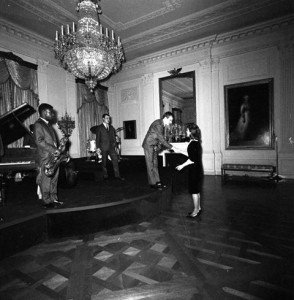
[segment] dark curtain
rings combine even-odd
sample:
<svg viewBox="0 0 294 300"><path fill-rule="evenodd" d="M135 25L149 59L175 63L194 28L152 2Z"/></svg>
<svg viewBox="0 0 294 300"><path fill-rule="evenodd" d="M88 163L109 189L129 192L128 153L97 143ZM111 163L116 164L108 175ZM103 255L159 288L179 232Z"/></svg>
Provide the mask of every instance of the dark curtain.
<svg viewBox="0 0 294 300"><path fill-rule="evenodd" d="M107 89L103 88L99 88L95 89L94 93L91 93L85 84L81 83L77 83L77 108L79 128L80 144L80 152L82 157L87 156L87 146L88 140L95 139L95 136L90 130L91 127L98 125L102 123L102 115L105 113L109 113L108 104Z"/></svg>
<svg viewBox="0 0 294 300"><path fill-rule="evenodd" d="M37 78L37 66L23 61L18 57L10 53L0 52L0 115L5 113L26 102L37 110L39 104ZM24 126L29 127L29 125L35 122L37 118L37 114L35 114L24 121ZM22 147L22 139L20 139L9 146L12 147Z"/></svg>

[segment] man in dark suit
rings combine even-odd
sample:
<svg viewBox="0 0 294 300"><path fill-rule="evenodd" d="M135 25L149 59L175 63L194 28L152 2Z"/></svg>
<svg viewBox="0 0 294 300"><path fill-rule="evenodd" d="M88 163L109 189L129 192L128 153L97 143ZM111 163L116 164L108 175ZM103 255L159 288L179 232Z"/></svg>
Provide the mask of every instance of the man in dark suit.
<svg viewBox="0 0 294 300"><path fill-rule="evenodd" d="M113 166L115 179L124 180L120 175L118 163L118 155L115 149L116 145L116 132L114 128L110 123L110 118L109 114L103 114L102 118L104 122L97 127L96 132L96 142L97 150L102 154L102 159L103 175L104 179L108 179L107 165L107 161L108 155L110 156Z"/></svg>
<svg viewBox="0 0 294 300"><path fill-rule="evenodd" d="M59 169L58 168L56 172L52 177L48 177L45 173L45 165L47 161L50 154L53 154L57 156L61 154L58 148L58 140L55 132L51 124L54 118L54 114L53 107L47 103L43 103L38 106L39 118L34 125L34 136L37 147L38 165L38 170L39 172L37 176L36 182L39 186L41 190L43 205L46 208L54 208L59 206L64 203L58 201L57 192L57 185L58 181Z"/></svg>
<svg viewBox="0 0 294 300"><path fill-rule="evenodd" d="M158 152L162 147L171 150L175 151L176 149L164 139L164 127L171 125L174 118L172 112L166 112L161 119L155 120L150 126L147 132L143 142L142 146L144 150L145 158L147 169L148 179L149 185L153 188L161 189L166 186L161 183L158 170Z"/></svg>

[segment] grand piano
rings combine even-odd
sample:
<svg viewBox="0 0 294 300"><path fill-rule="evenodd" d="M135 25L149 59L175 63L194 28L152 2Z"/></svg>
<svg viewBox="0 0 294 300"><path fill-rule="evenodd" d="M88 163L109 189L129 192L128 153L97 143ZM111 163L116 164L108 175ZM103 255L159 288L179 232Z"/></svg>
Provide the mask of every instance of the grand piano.
<svg viewBox="0 0 294 300"><path fill-rule="evenodd" d="M8 145L27 135L31 135L28 129L22 124L26 119L34 113L36 112L34 108L26 103L24 103L1 116L0 117L0 138L2 141L2 148L0 152L0 205L4 205L5 201L5 188L8 177L12 177L14 174L31 170L35 170L37 167L35 159L36 155L36 149L27 147L19 148L9 148Z"/></svg>

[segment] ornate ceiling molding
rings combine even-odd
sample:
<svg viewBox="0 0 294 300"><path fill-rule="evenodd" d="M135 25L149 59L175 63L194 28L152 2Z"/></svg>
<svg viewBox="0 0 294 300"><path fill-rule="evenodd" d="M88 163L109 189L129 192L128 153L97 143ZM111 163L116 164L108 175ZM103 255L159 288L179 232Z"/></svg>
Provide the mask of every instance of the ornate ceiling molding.
<svg viewBox="0 0 294 300"><path fill-rule="evenodd" d="M165 40L174 38L183 34L199 30L208 26L223 22L229 22L230 18L235 18L240 15L247 14L263 8L269 5L273 5L273 1L273 0L252 1L252 0L247 1L246 7L244 7L244 1L240 0L233 1L228 1L182 18L161 26L159 26L154 29L142 32L129 38L124 39L124 47L126 51L131 51L140 48ZM275 2L282 2L277 0Z"/></svg>
<svg viewBox="0 0 294 300"><path fill-rule="evenodd" d="M206 38L189 43L184 44L177 47L174 47L167 50L158 52L147 56L142 57L133 61L125 63L124 69L132 69L141 68L146 65L152 63L173 57L179 56L184 54L193 53L197 51L211 47L216 47L221 45L230 43L235 41L271 33L276 32L284 28L288 28L289 26L293 26L294 22L294 15L284 17L280 18L266 22L260 23L256 25L244 28L219 35L210 36ZM251 46L245 50L247 51L253 47ZM272 44L274 43L270 42Z"/></svg>
<svg viewBox="0 0 294 300"><path fill-rule="evenodd" d="M260 23L256 25L244 28L227 33L218 35L217 39L212 43L215 44L220 44L233 41L237 39L240 39L254 36L266 34L274 32L292 25L294 24L294 15L284 17L280 18L266 22Z"/></svg>
<svg viewBox="0 0 294 300"><path fill-rule="evenodd" d="M212 46L215 48L224 44L227 44L239 40L272 33L281 30L288 30L291 36L290 28L292 28L294 23L294 14L288 16L262 23L223 34L210 36L203 39L184 44L145 56L139 58L135 60L125 63L124 69L135 69L139 67L143 67L148 64L178 56L188 53L193 53L198 52L202 49L206 49ZM42 51L47 53L51 51L52 47L52 40L48 39L24 29L16 26L6 20L0 18L0 32L14 37L18 40L20 40L28 44L32 47L42 48Z"/></svg>
<svg viewBox="0 0 294 300"><path fill-rule="evenodd" d="M68 19L72 20L76 20L76 15L73 14L56 3L51 0L44 1L36 0L32 0L28 1L24 0L11 0L14 4L29 12L34 14L39 18L40 18L57 26L64 23L64 22L68 21Z"/></svg>
<svg viewBox="0 0 294 300"><path fill-rule="evenodd" d="M15 36L17 39L25 41L28 43L32 43L38 46L42 46L42 47L46 48L46 50L50 49L50 51L53 51L53 48L52 41L50 40L23 29L12 24L3 19L0 18L0 31L1 31L7 34Z"/></svg>
<svg viewBox="0 0 294 300"><path fill-rule="evenodd" d="M111 19L107 18L108 23L115 29L115 31L119 32L138 25L147 21L149 21L160 16L162 16L172 11L173 11L182 6L183 0L164 0L166 1L162 1L162 3L163 7L161 9L154 11L139 18L130 21L125 23L120 22L114 23Z"/></svg>
<svg viewBox="0 0 294 300"><path fill-rule="evenodd" d="M77 16L65 9L54 1L52 0L48 0L44 1L40 0L11 0L14 4L36 15L37 17L49 22L57 26L64 23L69 20L77 20ZM162 2L163 7L160 9L152 12L141 17L125 23L119 22L115 22L105 14L101 15L101 19L108 25L118 32L138 25L142 23L153 19L175 10L182 6L183 0L166 0Z"/></svg>
<svg viewBox="0 0 294 300"><path fill-rule="evenodd" d="M154 53L150 55L142 57L130 62L125 63L123 68L131 69L139 67L143 68L142 67L148 64L157 62L158 61L171 58L177 56L193 52L194 53L198 50L204 49L210 46L213 41L215 40L215 36L210 36L210 37L192 42L188 43L162 51Z"/></svg>

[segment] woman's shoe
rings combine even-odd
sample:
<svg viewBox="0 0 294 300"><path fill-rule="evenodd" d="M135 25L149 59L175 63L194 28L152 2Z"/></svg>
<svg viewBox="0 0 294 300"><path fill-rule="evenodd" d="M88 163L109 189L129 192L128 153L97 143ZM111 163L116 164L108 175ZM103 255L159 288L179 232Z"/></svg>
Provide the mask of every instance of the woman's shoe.
<svg viewBox="0 0 294 300"><path fill-rule="evenodd" d="M158 189L166 188L166 184L165 186L162 182L158 182L157 181L156 186Z"/></svg>
<svg viewBox="0 0 294 300"><path fill-rule="evenodd" d="M194 218L199 217L202 211L200 208L197 213L192 212L187 215L188 218Z"/></svg>

